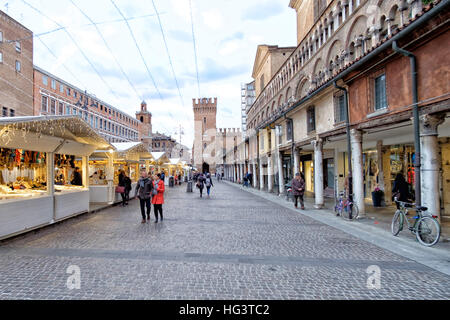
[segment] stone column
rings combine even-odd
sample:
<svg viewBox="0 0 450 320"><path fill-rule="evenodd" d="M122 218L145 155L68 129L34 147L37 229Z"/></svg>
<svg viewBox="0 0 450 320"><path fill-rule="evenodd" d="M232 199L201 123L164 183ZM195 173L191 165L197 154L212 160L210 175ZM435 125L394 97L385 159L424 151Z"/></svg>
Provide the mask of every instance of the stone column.
<svg viewBox="0 0 450 320"><path fill-rule="evenodd" d="M240 179L241 183L243 181L244 173L244 164L240 164L239 167L240 165Z"/></svg>
<svg viewBox="0 0 450 320"><path fill-rule="evenodd" d="M359 210L359 217L365 217L364 187L363 166L362 141L362 133L360 130L352 129L351 132L352 163L353 168L352 172L353 180L353 184L354 202L357 206Z"/></svg>
<svg viewBox="0 0 450 320"><path fill-rule="evenodd" d="M276 153L278 157L278 167L279 185L279 194L280 196L284 194L285 193L284 178L283 165L282 152L278 151L276 151Z"/></svg>
<svg viewBox="0 0 450 320"><path fill-rule="evenodd" d="M432 115L428 114L420 117L421 149L421 183L422 205L428 208L429 213L440 216L440 199L439 178L441 165L440 148L438 144L438 126L444 122L445 118L445 114Z"/></svg>
<svg viewBox="0 0 450 320"><path fill-rule="evenodd" d="M296 174L300 172L299 164L300 160L300 149L296 148L294 148L294 178Z"/></svg>
<svg viewBox="0 0 450 320"><path fill-rule="evenodd" d="M82 183L84 188L89 188L89 157L87 156L83 156L82 159Z"/></svg>
<svg viewBox="0 0 450 320"><path fill-rule="evenodd" d="M384 191L385 190L383 161L383 141L377 141L377 155L378 175L378 185L380 189Z"/></svg>
<svg viewBox="0 0 450 320"><path fill-rule="evenodd" d="M392 187L390 179L391 177L391 160L390 158L391 154L390 147L386 147L382 149L383 174L385 199L386 206L392 204Z"/></svg>
<svg viewBox="0 0 450 320"><path fill-rule="evenodd" d="M253 187L256 188L257 188L257 174L256 165L256 161L254 161L253 164L252 176L253 180Z"/></svg>
<svg viewBox="0 0 450 320"><path fill-rule="evenodd" d="M273 192L273 183L274 185L273 178L273 166L272 155L269 155L268 158L268 190L269 192Z"/></svg>
<svg viewBox="0 0 450 320"><path fill-rule="evenodd" d="M264 171L263 167L262 160L260 160L260 166L259 170L260 178L260 190L264 190Z"/></svg>
<svg viewBox="0 0 450 320"><path fill-rule="evenodd" d="M114 202L115 193L114 186L114 173L113 160L113 156L108 154L108 158L106 172L106 177L108 188L108 203L111 204Z"/></svg>
<svg viewBox="0 0 450 320"><path fill-rule="evenodd" d="M314 182L315 204L315 208L320 209L324 207L324 187L323 164L323 140L319 139L312 142L314 149Z"/></svg>
<svg viewBox="0 0 450 320"><path fill-rule="evenodd" d="M422 12L422 8L423 8L422 4L422 0L408 0L407 2L411 5L412 13L412 18L414 18L418 13Z"/></svg>
<svg viewBox="0 0 450 320"><path fill-rule="evenodd" d="M233 164L233 182L235 182L236 184L237 180L237 165L235 164Z"/></svg>
<svg viewBox="0 0 450 320"><path fill-rule="evenodd" d="M353 11L353 5L352 0L350 0L348 4L349 6L349 15L351 15Z"/></svg>

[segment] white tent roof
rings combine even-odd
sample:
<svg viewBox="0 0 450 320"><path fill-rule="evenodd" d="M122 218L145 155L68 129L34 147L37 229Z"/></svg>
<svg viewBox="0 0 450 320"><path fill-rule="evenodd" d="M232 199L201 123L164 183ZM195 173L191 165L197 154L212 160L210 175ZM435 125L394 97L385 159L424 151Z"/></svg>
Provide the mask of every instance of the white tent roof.
<svg viewBox="0 0 450 320"><path fill-rule="evenodd" d="M125 142L121 143L111 143L114 148L115 148L117 152L126 152L131 150L141 145L145 147L142 142Z"/></svg>
<svg viewBox="0 0 450 320"><path fill-rule="evenodd" d="M172 159L168 159L170 160L170 164L175 165L181 164L180 159L181 158L170 158Z"/></svg>
<svg viewBox="0 0 450 320"><path fill-rule="evenodd" d="M12 117L0 118L0 145L4 147L24 149L32 151L51 152L57 152L62 154L85 155L89 155L96 150L108 150L114 148L87 123L78 116L27 116L25 117Z"/></svg>
<svg viewBox="0 0 450 320"><path fill-rule="evenodd" d="M151 152L151 154L156 161L160 160L166 153L164 152Z"/></svg>

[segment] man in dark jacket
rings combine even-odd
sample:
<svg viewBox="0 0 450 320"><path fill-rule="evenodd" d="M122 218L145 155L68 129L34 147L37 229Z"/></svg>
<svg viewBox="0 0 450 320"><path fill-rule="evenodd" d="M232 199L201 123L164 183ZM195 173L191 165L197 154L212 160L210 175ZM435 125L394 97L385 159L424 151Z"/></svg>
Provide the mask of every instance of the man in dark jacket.
<svg viewBox="0 0 450 320"><path fill-rule="evenodd" d="M135 197L137 196L139 198L142 217L143 218L142 223L146 223L145 206L147 209L147 220L150 221L151 204L150 202L152 195L153 183L151 179L149 179L146 170L141 170L141 177L138 182L136 188Z"/></svg>
<svg viewBox="0 0 450 320"><path fill-rule="evenodd" d="M82 181L82 177L78 167L76 167L74 172L73 174L73 178L71 182L72 185L77 186L81 186L83 185Z"/></svg>
<svg viewBox="0 0 450 320"><path fill-rule="evenodd" d="M291 184L292 188L292 190L295 200L295 208L298 208L298 201L300 198L301 209L303 210L305 209L304 204L304 199L303 199L305 188L305 181L303 177L302 177L300 173L297 173L295 178L293 179Z"/></svg>

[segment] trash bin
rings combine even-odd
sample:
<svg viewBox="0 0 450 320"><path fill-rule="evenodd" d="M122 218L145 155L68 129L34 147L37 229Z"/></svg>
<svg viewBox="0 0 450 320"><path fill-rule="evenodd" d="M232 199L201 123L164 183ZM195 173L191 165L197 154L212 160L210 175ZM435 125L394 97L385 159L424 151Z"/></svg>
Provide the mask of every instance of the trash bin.
<svg viewBox="0 0 450 320"><path fill-rule="evenodd" d="M192 193L193 191L193 183L194 182L190 181L188 182L187 183L187 187L186 192L188 193Z"/></svg>

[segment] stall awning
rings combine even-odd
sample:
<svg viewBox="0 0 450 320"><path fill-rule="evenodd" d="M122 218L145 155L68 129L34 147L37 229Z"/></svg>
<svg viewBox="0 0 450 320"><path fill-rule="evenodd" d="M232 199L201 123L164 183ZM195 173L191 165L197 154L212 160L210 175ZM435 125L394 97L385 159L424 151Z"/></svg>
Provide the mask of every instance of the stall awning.
<svg viewBox="0 0 450 320"><path fill-rule="evenodd" d="M78 116L30 116L28 117L16 117L0 118L0 147L22 149L33 151L48 152L52 152L82 156L90 155L96 150L108 150L114 148L87 123Z"/></svg>
<svg viewBox="0 0 450 320"><path fill-rule="evenodd" d="M163 164L168 162L169 161L169 157L168 159L166 152L151 152L151 154L154 159L157 163Z"/></svg>

